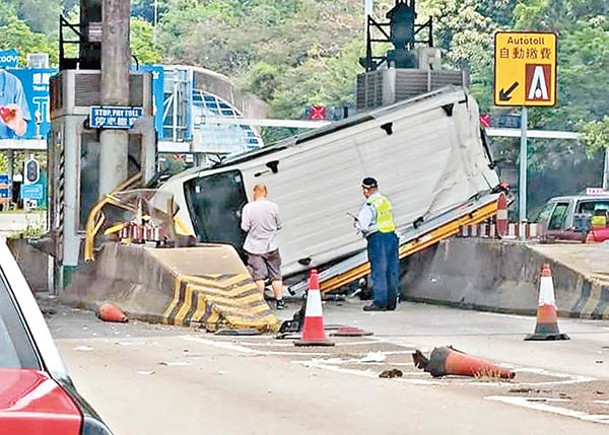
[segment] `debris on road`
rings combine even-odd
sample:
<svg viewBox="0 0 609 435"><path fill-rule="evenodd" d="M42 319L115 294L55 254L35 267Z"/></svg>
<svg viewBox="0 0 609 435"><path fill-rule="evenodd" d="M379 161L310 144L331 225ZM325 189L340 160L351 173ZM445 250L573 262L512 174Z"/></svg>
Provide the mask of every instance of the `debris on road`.
<svg viewBox="0 0 609 435"><path fill-rule="evenodd" d="M417 350L413 355L413 360L416 367L430 373L434 377L440 377L448 375L456 375L476 377L486 377L507 379L511 379L515 377L515 373L511 370L502 368L483 359L472 356L448 346L434 348L429 359L423 355L421 351Z"/></svg>
<svg viewBox="0 0 609 435"><path fill-rule="evenodd" d="M380 373L379 376L381 378L391 378L402 377L403 373L401 370L396 369L392 369L390 370L386 370Z"/></svg>
<svg viewBox="0 0 609 435"><path fill-rule="evenodd" d="M155 371L138 371L137 373L141 375L150 375L155 374Z"/></svg>
<svg viewBox="0 0 609 435"><path fill-rule="evenodd" d="M347 326L343 326L338 328L335 332L330 334L331 336L344 337L357 337L370 336L374 334L372 332L366 331L356 327Z"/></svg>
<svg viewBox="0 0 609 435"><path fill-rule="evenodd" d="M232 328L223 328L215 332L215 335L226 336L250 336L261 335L261 333L258 329L252 328L244 328L240 329Z"/></svg>
<svg viewBox="0 0 609 435"><path fill-rule="evenodd" d="M123 313L121 309L116 306L112 304L108 303L101 305L97 313L97 317L101 320L108 322L114 322L123 323L128 322L127 316Z"/></svg>
<svg viewBox="0 0 609 435"><path fill-rule="evenodd" d="M369 353L360 359L360 361L364 363L383 362L387 359L387 356L382 352L369 352Z"/></svg>
<svg viewBox="0 0 609 435"><path fill-rule="evenodd" d="M76 346L78 347L74 347L73 350L78 351L90 351L94 350L94 348L89 346Z"/></svg>

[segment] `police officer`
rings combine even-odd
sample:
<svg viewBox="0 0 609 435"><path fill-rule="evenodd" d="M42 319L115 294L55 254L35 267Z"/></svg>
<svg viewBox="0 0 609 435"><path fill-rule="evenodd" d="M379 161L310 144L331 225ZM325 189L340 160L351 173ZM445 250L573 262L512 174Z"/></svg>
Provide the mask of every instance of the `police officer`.
<svg viewBox="0 0 609 435"><path fill-rule="evenodd" d="M379 192L377 180L372 177L367 177L362 180L362 192L366 200L360 211L354 224L357 230L367 241L368 258L371 265L371 274L373 301L370 305L364 307L364 311L378 311L395 310L399 294L399 245L398 238L395 232L395 226L391 202L387 197Z"/></svg>

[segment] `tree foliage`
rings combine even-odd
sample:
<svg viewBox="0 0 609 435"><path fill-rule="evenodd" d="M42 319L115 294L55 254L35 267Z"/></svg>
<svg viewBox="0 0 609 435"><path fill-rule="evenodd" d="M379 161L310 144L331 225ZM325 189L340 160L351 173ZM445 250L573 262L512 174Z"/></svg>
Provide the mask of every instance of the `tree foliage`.
<svg viewBox="0 0 609 435"><path fill-rule="evenodd" d="M57 43L51 40L43 34L33 32L28 26L26 22L14 15L5 16L1 21L0 30L0 49L16 49L19 53L19 61L22 66L27 64L26 54L30 53L48 53L52 64L57 62Z"/></svg>
<svg viewBox="0 0 609 435"><path fill-rule="evenodd" d="M140 64L157 64L162 61L162 57L156 46L155 42L154 27L148 22L141 18L133 17L130 24L130 38L132 54L135 56Z"/></svg>
<svg viewBox="0 0 609 435"><path fill-rule="evenodd" d="M191 64L227 74L243 89L255 93L270 104L274 117L301 117L306 107L313 104L339 105L352 102L354 79L362 70L357 61L364 53L363 1L345 0L132 0L132 50L141 63ZM434 43L442 49L446 68L466 69L471 79L470 89L477 98L483 111L499 114L510 110L494 108L492 104L493 69L493 35L499 30L555 31L559 36L558 105L554 108L531 109L529 128L576 130L585 132L583 144L554 141L536 141L532 146L531 166L542 170L556 165L563 159L593 153L595 149L607 146L605 136L599 134L606 126L609 112L609 0L419 0L417 4L420 23L431 16L434 20ZM23 57L28 52L49 52L53 63L57 61L57 16L78 7L78 0L0 0L0 48L17 48ZM513 162L517 154L513 140L495 141L498 155ZM376 0L375 17L383 19L396 0Z"/></svg>

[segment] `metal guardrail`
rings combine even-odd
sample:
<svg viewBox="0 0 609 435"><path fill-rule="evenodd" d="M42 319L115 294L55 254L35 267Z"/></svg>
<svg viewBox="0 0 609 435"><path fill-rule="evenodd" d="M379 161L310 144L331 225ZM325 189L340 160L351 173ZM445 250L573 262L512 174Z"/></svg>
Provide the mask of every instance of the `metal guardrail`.
<svg viewBox="0 0 609 435"><path fill-rule="evenodd" d="M499 237L495 224L489 223L479 223L472 225L464 225L460 230L458 237L463 238L482 238L512 240L516 239L521 240L544 240L546 232L545 225L538 223L508 223L506 233L501 237Z"/></svg>

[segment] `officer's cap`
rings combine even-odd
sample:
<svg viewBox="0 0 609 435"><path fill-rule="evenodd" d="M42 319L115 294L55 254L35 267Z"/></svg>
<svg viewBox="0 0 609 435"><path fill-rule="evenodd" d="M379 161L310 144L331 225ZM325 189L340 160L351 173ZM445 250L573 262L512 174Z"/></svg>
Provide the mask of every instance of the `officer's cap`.
<svg viewBox="0 0 609 435"><path fill-rule="evenodd" d="M365 177L362 181L362 187L365 188L374 188L378 187L378 184L376 179L372 177Z"/></svg>

